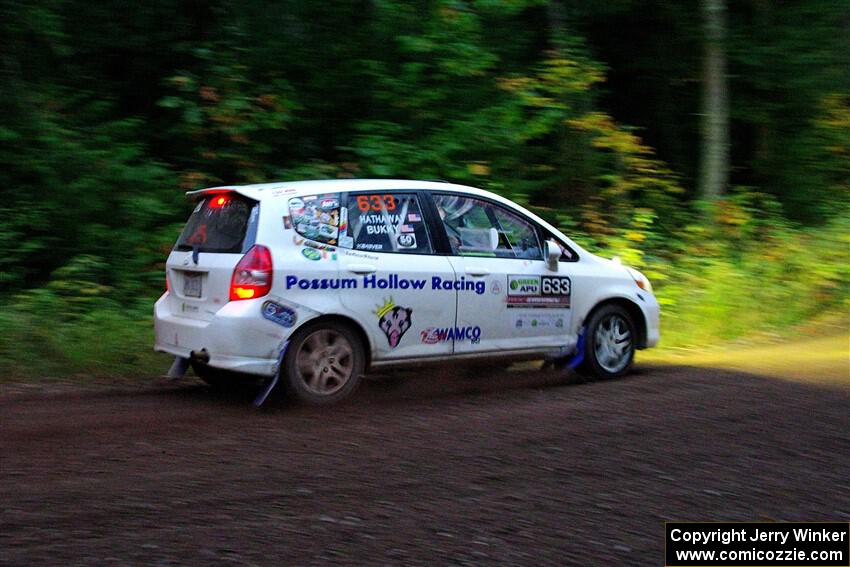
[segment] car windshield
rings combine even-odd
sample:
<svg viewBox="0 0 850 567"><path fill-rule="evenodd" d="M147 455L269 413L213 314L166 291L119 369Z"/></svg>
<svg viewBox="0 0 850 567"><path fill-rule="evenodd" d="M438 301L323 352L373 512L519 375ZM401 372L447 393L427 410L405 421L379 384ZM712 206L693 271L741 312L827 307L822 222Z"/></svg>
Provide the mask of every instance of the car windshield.
<svg viewBox="0 0 850 567"><path fill-rule="evenodd" d="M243 252L243 245L250 222L256 215L255 202L232 193L210 195L198 201L176 244L176 250L187 251L196 248L201 252L238 253Z"/></svg>

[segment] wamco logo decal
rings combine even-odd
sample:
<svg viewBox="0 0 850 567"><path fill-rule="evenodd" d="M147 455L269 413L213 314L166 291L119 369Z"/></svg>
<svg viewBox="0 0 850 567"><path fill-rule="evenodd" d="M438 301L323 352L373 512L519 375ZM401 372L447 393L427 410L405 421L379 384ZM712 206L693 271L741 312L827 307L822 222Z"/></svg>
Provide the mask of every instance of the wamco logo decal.
<svg viewBox="0 0 850 567"><path fill-rule="evenodd" d="M441 342L460 341L464 341L468 340L473 344L479 344L482 332L480 326L467 326L465 327L455 327L441 328L431 327L421 331L421 342L427 344L436 344Z"/></svg>

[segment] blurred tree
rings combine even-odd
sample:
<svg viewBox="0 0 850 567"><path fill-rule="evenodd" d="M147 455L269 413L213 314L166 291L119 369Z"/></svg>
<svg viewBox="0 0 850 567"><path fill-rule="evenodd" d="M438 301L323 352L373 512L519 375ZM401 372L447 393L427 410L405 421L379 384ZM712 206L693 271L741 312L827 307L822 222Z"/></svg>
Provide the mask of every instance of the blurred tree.
<svg viewBox="0 0 850 567"><path fill-rule="evenodd" d="M825 148L818 124L822 116L824 97L850 90L850 0L800 0L780 6L761 0L751 0L730 4L730 71L733 94L732 115L733 183L761 188L777 196L788 215L797 220L812 224L821 224L835 213L830 189L829 172L840 166L836 163L837 157Z"/></svg>
<svg viewBox="0 0 850 567"><path fill-rule="evenodd" d="M726 74L726 8L724 0L703 0L702 10L704 19L705 39L702 128L703 132L700 184L700 194L707 199L717 198L724 193L727 184L729 164L729 115L728 88Z"/></svg>
<svg viewBox="0 0 850 567"><path fill-rule="evenodd" d="M791 218L811 224L822 223L835 214L827 173L840 166L825 148L818 124L824 96L850 91L850 0L800 0L779 5L762 0L738 0L725 3L728 16L725 42L729 104L729 186L753 186L777 196ZM642 138L680 175L689 196L698 196L700 166L696 157L703 155L700 124L702 79L699 72L703 66L705 39L702 1L686 0L680 2L619 0L595 5L561 0L569 19L586 38L593 56L607 64L608 88L602 90L601 102L618 121L638 126Z"/></svg>

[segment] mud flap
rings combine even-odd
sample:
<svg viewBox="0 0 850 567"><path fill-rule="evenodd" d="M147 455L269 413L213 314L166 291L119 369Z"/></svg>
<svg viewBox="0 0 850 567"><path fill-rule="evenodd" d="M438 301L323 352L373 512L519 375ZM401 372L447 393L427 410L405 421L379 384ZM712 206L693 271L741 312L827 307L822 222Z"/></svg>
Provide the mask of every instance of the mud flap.
<svg viewBox="0 0 850 567"><path fill-rule="evenodd" d="M168 379L175 380L184 376L190 365L188 358L184 358L179 356L175 356L174 362L173 362L166 375Z"/></svg>
<svg viewBox="0 0 850 567"><path fill-rule="evenodd" d="M283 361L289 342L290 341L286 341L282 344L279 356L277 361L275 373L269 379L255 399L253 403L254 407L260 407L266 400L279 381L280 375L283 369Z"/></svg>
<svg viewBox="0 0 850 567"><path fill-rule="evenodd" d="M574 369L582 363L585 356L586 328L582 326L577 339L576 352L569 360L564 367L564 369Z"/></svg>

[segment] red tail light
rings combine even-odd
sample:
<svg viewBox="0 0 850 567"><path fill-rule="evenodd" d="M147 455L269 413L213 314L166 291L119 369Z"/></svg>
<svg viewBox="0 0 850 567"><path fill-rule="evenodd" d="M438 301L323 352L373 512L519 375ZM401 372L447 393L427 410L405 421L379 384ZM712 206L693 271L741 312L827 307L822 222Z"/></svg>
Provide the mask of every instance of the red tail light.
<svg viewBox="0 0 850 567"><path fill-rule="evenodd" d="M267 247L260 245L254 245L239 262L235 268L231 279L230 294L230 301L257 298L268 294L271 288L273 271L271 253Z"/></svg>

